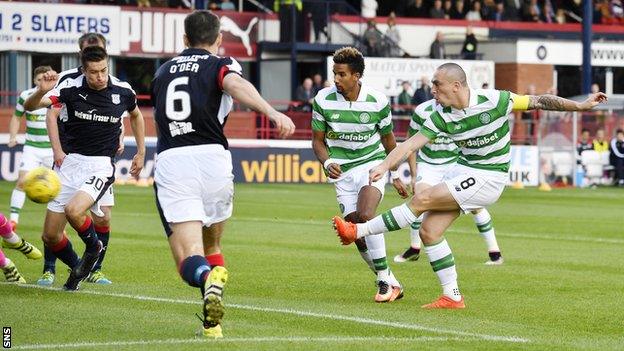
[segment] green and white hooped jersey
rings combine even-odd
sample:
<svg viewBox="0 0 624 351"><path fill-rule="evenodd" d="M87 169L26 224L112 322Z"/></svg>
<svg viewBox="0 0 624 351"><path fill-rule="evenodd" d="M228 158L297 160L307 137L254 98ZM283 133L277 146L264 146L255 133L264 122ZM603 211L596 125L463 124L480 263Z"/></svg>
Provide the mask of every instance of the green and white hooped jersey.
<svg viewBox="0 0 624 351"><path fill-rule="evenodd" d="M419 150L418 154L417 161L435 165L447 164L456 162L459 156L459 149L453 140L443 133L441 133ZM408 136L412 136L422 129L424 123L435 110L436 101L433 99L422 103L417 107L412 115L408 131Z"/></svg>
<svg viewBox="0 0 624 351"><path fill-rule="evenodd" d="M343 172L362 164L375 160L382 160L387 156L381 141L381 136L392 132L393 128L390 106L386 96L362 84L359 95L356 101L346 101L342 95L333 87L324 88L317 93L313 103L312 130L324 132L330 158L340 165Z"/></svg>
<svg viewBox="0 0 624 351"><path fill-rule="evenodd" d="M41 148L51 148L51 146L46 126L46 108L42 108L34 111L25 111L23 105L25 100L37 89L36 87L24 91L19 95L16 106L15 115L19 117L25 116L26 120L26 140L25 145Z"/></svg>
<svg viewBox="0 0 624 351"><path fill-rule="evenodd" d="M435 104L435 111L426 119L421 132L430 139L434 139L441 133L448 135L457 145L460 149L458 163L469 167L491 171L508 172L510 161L510 130L507 115L512 112L514 95L507 91L488 89L470 89L469 107L460 110L450 107L443 107L439 104Z"/></svg>

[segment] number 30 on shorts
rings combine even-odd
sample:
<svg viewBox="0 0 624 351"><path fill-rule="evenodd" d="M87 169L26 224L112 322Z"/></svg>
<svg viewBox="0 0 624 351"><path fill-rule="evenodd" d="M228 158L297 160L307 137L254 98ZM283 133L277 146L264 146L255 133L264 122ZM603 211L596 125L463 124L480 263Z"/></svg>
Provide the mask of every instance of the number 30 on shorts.
<svg viewBox="0 0 624 351"><path fill-rule="evenodd" d="M472 177L470 177L460 183L461 188L464 190L466 190L472 186L476 184L476 182L474 178Z"/></svg>
<svg viewBox="0 0 624 351"><path fill-rule="evenodd" d="M90 177L88 180L84 183L88 185L93 185L94 188L98 191L100 191L103 187L105 183L103 179L95 176Z"/></svg>

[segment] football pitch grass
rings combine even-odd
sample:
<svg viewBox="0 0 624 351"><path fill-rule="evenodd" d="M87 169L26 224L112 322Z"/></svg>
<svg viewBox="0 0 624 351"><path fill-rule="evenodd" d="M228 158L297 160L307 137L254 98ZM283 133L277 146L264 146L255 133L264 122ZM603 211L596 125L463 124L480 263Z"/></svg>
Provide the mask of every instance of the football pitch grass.
<svg viewBox="0 0 624 351"><path fill-rule="evenodd" d="M566 189L546 193L531 189L520 190L508 189L490 211L505 260L504 266L484 266L487 250L470 216L462 216L446 234L456 260L460 287L466 299L466 310L423 310L420 306L437 298L442 290L424 254L418 262L395 264L391 258L406 248L410 239L407 229L385 236L391 268L405 287L405 298L388 304L374 304L374 278L353 246L342 247L331 229L330 217L339 213L332 185L259 185L236 185L234 214L227 225L223 241L224 253L230 276L225 295L227 308L223 326L225 338L217 341L193 337L201 325L195 314L201 311L199 292L183 283L177 274L155 207L152 189L117 185L110 244L103 270L114 283L106 287L83 282L79 292L59 291L68 274L63 265L58 263L57 279L52 290L33 285L41 273L42 261L30 261L17 251L5 250L29 283L24 286L0 283L0 327L12 327L12 349L95 350L193 350L200 349L253 350L335 349L342 350L376 349L463 350L615 350L624 348L624 215L624 191L617 189L580 190ZM27 201L21 217L19 233L40 248L44 206ZM7 216L13 183L0 182L0 207ZM390 187L379 209L384 210L402 202ZM72 229L68 233L80 255L83 245Z"/></svg>

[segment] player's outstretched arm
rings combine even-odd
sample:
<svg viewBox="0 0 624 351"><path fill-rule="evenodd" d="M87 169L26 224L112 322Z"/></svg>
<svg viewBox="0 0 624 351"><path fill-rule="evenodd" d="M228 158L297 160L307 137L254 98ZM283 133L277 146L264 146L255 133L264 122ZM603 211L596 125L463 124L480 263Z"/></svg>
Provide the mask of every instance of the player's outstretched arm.
<svg viewBox="0 0 624 351"><path fill-rule="evenodd" d="M394 148L381 164L370 170L369 179L372 182L379 180L388 170L396 168L402 162L411 154L417 151L429 142L429 138L420 132L417 133Z"/></svg>
<svg viewBox="0 0 624 351"><path fill-rule="evenodd" d="M544 94L544 95L528 96L529 100L527 110L537 109L559 111L585 111L593 109L595 106L608 100L607 95L599 91L598 93L590 94L586 100L582 102L578 102L553 95Z"/></svg>
<svg viewBox="0 0 624 351"><path fill-rule="evenodd" d="M10 120L9 125L9 140L7 145L10 149L11 148L17 145L17 143L16 136L19 130L20 124L20 117L19 117L15 114L13 114Z"/></svg>
<svg viewBox="0 0 624 351"><path fill-rule="evenodd" d="M136 155L133 158L132 164L130 170L130 174L137 179L144 165L145 151L145 141L144 143L145 134L144 119L140 110L137 106L133 111L129 112L130 120L131 127L136 141L137 151Z"/></svg>
<svg viewBox="0 0 624 351"><path fill-rule="evenodd" d="M58 122L57 120L61 110L52 108L47 110L46 115L46 126L51 144L53 152L54 162L58 167L60 167L66 155L62 149L58 129Z"/></svg>
<svg viewBox="0 0 624 351"><path fill-rule="evenodd" d="M284 138L293 134L295 130L294 124L289 117L277 111L261 96L253 85L243 78L236 74L228 74L223 79L223 90L235 99L257 112L264 114L274 123L279 132L280 137Z"/></svg>
<svg viewBox="0 0 624 351"><path fill-rule="evenodd" d="M26 99L23 105L26 111L33 111L45 107L52 105L52 101L50 98L44 97L46 93L54 88L58 79L58 74L54 71L49 71L43 74L43 79L38 89Z"/></svg>

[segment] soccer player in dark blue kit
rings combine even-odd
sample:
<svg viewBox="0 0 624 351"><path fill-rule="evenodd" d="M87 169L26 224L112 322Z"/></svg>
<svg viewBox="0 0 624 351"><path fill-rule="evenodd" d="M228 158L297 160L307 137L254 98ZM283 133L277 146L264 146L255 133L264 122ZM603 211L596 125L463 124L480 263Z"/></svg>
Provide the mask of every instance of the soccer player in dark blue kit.
<svg viewBox="0 0 624 351"><path fill-rule="evenodd" d="M294 132L295 127L290 118L274 109L262 98L253 85L241 76L241 66L234 58L215 56L222 41L219 17L208 11L196 11L186 17L184 41L187 49L161 66L158 70L152 83L152 100L158 132L157 157L155 172L155 188L157 205L179 274L191 286L200 288L204 302L203 336L215 338L222 337L221 321L224 314L223 291L228 275L221 252L220 241L226 220L232 215L233 193L232 159L223 130L234 99L268 117L275 125L281 137L287 137Z"/></svg>
<svg viewBox="0 0 624 351"><path fill-rule="evenodd" d="M46 246L50 247L56 257L73 269L63 287L67 290L77 290L81 281L87 277L100 256L103 247L102 242L98 240L93 221L85 212L90 209L93 213L101 213L98 202L114 181L114 169L113 158L118 149L122 116L127 112L130 116L132 129L137 143L137 153L133 158L130 174L137 177L143 167L145 151L144 140L144 123L142 115L136 104L136 95L129 84L108 75L108 56L105 50L97 45L82 49L81 60L83 74L73 79L67 79L54 89L58 76L54 71L46 72L40 87L23 103L26 109L35 109L64 103L68 114L59 120L63 127L63 133L59 136L58 127L48 124L48 131L54 154L54 168L61 180L62 188L58 196L48 204L42 237ZM85 244L85 252L80 260L63 230L68 221Z"/></svg>
<svg viewBox="0 0 624 351"><path fill-rule="evenodd" d="M111 284L112 282L103 274L101 269L104 258L107 251L110 235L110 224L112 208L114 204L113 184L106 193L102 196L98 202L101 213L92 213L92 217L97 236L103 245L103 250L97 262L89 275L84 281L100 284ZM48 246L44 246L44 261L43 274L37 281L37 285L50 286L54 283L56 266L56 257L52 251ZM90 32L82 35L78 40L80 52L85 48L91 46L99 46L106 49L106 39L102 34ZM47 119L53 126L63 127L62 123L57 125L57 118L65 118L67 111L64 106L61 108L50 108L47 112ZM57 87L67 79L75 79L82 75L82 67L77 67L59 73L59 78L56 84ZM121 136L117 154L121 154L124 148L123 139L123 123ZM63 134L60 128L58 133Z"/></svg>

